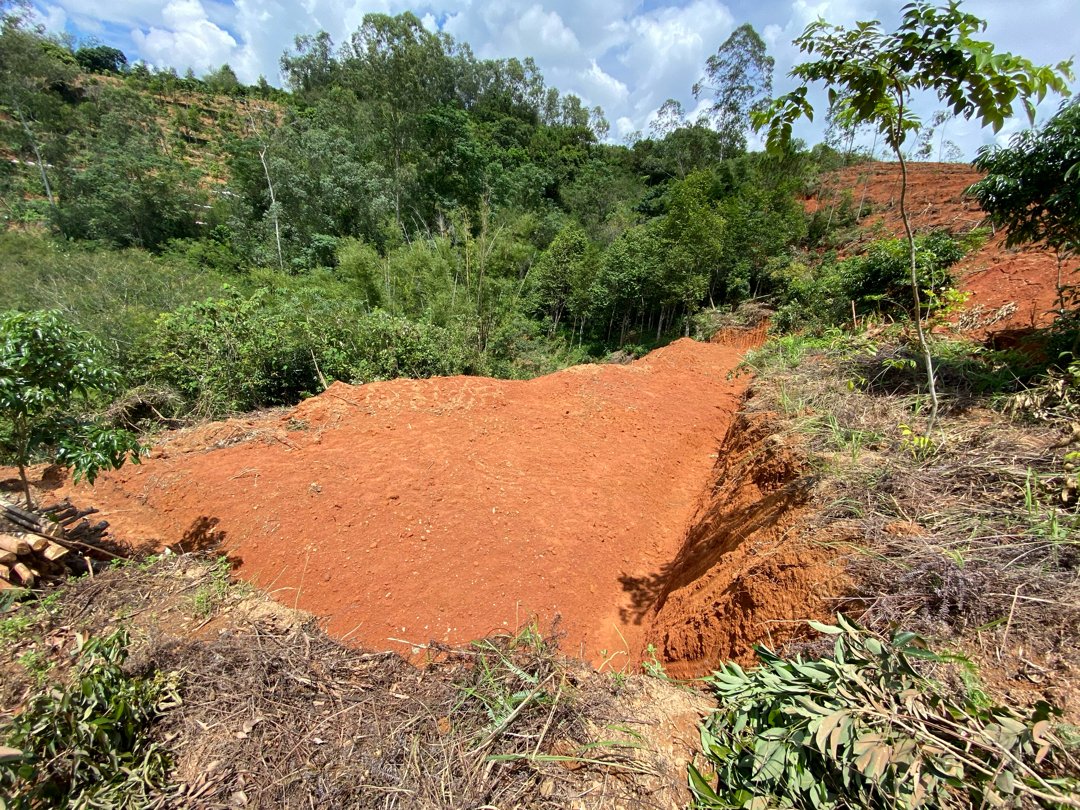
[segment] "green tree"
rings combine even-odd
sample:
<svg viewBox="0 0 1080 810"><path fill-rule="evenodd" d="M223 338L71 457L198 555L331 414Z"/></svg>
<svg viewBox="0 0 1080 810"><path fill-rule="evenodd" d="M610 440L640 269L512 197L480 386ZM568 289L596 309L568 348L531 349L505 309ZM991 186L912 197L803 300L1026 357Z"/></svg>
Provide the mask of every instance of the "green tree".
<svg viewBox="0 0 1080 810"><path fill-rule="evenodd" d="M973 164L988 176L971 187L970 192L996 225L1007 229L1006 244L1010 246L1029 243L1043 243L1055 250L1059 259L1058 283L1061 309L1064 313L1066 289L1061 274L1062 262L1080 252L1080 110L1080 100L1063 105L1056 115L1038 131L1030 130L1014 135L1007 148L983 148Z"/></svg>
<svg viewBox="0 0 1080 810"><path fill-rule="evenodd" d="M84 71L96 73L120 73L125 71L129 64L126 56L120 49L101 44L90 46L80 47L75 53L75 59Z"/></svg>
<svg viewBox="0 0 1080 810"><path fill-rule="evenodd" d="M129 459L138 464L140 448L135 437L127 431L110 428L97 421L79 418L79 413L97 394L113 390L118 376L98 362L96 347L89 336L72 328L58 311L42 311L23 313L10 311L0 314L0 419L7 423L6 450L17 464L27 503L32 506L32 497L25 467L34 459L44 455L74 469L76 479L85 478L92 484L100 471L119 468Z"/></svg>
<svg viewBox="0 0 1080 810"><path fill-rule="evenodd" d="M575 292L589 288L591 277L590 247L588 237L580 225L572 222L563 227L547 250L542 254L533 269L531 281L538 308L550 319L550 335L554 335L564 317L569 311L576 316L581 312L573 312L575 304L582 305Z"/></svg>
<svg viewBox="0 0 1080 810"><path fill-rule="evenodd" d="M922 321L915 238L906 204L907 168L903 147L908 136L920 130L921 122L912 109L913 96L929 91L966 120L976 116L982 124L998 131L1020 102L1032 120L1036 103L1049 91L1067 93L1066 80L1072 78L1071 61L1052 66L1038 66L1024 58L996 51L992 43L974 38L987 27L984 21L960 10L960 2L954 1L938 8L922 1L905 6L900 26L893 32L884 32L879 21L860 22L850 30L819 20L810 24L795 42L802 51L818 58L796 65L790 74L806 83L823 82L828 85L830 104L842 104L842 115L851 125L873 123L895 155L901 167L900 211L909 248L910 281L918 340L924 362L931 408L926 432L933 430L939 406L932 357ZM753 116L756 128L768 128L768 144L774 147L790 141L793 122L802 116L813 117L805 83Z"/></svg>
<svg viewBox="0 0 1080 810"><path fill-rule="evenodd" d="M65 174L58 214L61 232L70 238L97 239L122 247L131 246L155 250L171 239L195 236L197 232L195 212L201 197L192 168L164 152L165 137L157 120L156 109L146 98L126 87L105 90L94 112L101 117L88 123L86 135L72 165Z"/></svg>
<svg viewBox="0 0 1080 810"><path fill-rule="evenodd" d="M389 172L392 178L395 221L401 227L403 219L410 211L410 193L418 170L414 163L422 115L427 110L452 99L455 72L451 58L447 54L448 39L428 32L416 16L409 12L396 16L377 14L366 15L361 26L342 48L341 66L344 83L371 109L373 122L389 161Z"/></svg>
<svg viewBox="0 0 1080 810"><path fill-rule="evenodd" d="M77 69L67 52L68 61L60 57L64 51L45 38L42 31L29 25L26 19L26 7L16 4L0 18L0 111L8 112L18 124L20 135L18 148L29 150L37 166L50 208L55 209L56 202L48 170L49 135L55 133L63 113L63 103L54 90L65 85L73 79Z"/></svg>
<svg viewBox="0 0 1080 810"><path fill-rule="evenodd" d="M699 308L709 289L711 277L718 271L724 248L725 223L716 205L711 198L712 173L698 170L682 181L672 185L667 194L667 213L662 222L662 231L668 243L664 270L662 304L657 330L658 337L664 324L673 322L676 306L681 306L688 317ZM685 333L689 335L689 317L685 322Z"/></svg>
<svg viewBox="0 0 1080 810"><path fill-rule="evenodd" d="M225 63L218 68L205 74L202 81L211 92L229 95L237 94L243 87L236 74L229 64Z"/></svg>
<svg viewBox="0 0 1080 810"><path fill-rule="evenodd" d="M694 98L699 98L708 91L712 92L714 100L708 115L721 138L723 157L728 158L745 151L746 133L751 124L750 113L766 105L772 92L773 57L768 56L765 44L751 24L744 24L735 30L706 63L705 76L693 86Z"/></svg>

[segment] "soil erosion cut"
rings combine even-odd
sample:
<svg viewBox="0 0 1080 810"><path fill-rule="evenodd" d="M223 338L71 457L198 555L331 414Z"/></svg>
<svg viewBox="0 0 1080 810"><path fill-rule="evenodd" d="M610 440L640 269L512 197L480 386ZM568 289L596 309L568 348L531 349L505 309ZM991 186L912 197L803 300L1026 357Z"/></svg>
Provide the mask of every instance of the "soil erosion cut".
<svg viewBox="0 0 1080 810"><path fill-rule="evenodd" d="M634 583L655 582L679 553L713 478L718 452L745 391L746 377L732 376L745 346L683 339L628 365L585 365L526 382L463 377L382 382L353 387L339 383L288 412L209 425L168 436L144 463L100 478L93 492L77 489L71 493L100 507L119 536L149 544L195 546L219 543L238 565L240 575L269 590L277 599L326 618L330 633L368 647L407 650L408 642L462 642L520 623L535 613L544 624L560 614L565 650L596 662L615 656L639 657L653 614Z"/></svg>

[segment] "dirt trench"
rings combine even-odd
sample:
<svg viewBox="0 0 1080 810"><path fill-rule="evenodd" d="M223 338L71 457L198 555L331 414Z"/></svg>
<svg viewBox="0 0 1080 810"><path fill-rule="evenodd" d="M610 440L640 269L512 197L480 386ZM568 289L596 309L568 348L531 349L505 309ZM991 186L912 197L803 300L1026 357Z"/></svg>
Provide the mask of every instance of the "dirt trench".
<svg viewBox="0 0 1080 810"><path fill-rule="evenodd" d="M798 512L798 498L786 488L794 467L784 467L762 421L738 418L748 376L734 374L745 348L764 337L763 328L705 344L682 339L629 365L584 365L526 382L461 377L333 386L293 409L168 434L143 463L101 477L93 490L66 484L56 494L98 506L118 536L146 547L221 548L233 559L238 575L268 590L279 602L321 616L332 636L372 649L417 650L430 640L458 644L535 618L546 628L557 622L565 652L616 670L641 661L651 643L680 674L696 674L726 655L746 655L752 643L786 635L774 622L811 615L814 587L803 578L820 575L819 553L788 543L784 532Z"/></svg>

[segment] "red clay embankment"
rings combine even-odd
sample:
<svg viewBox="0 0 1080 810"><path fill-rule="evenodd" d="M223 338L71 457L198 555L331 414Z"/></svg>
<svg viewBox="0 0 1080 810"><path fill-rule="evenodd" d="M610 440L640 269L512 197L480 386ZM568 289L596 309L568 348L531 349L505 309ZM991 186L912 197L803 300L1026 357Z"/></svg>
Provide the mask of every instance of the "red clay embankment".
<svg viewBox="0 0 1080 810"><path fill-rule="evenodd" d="M331 634L371 647L403 649L406 645L390 640L463 642L519 623L535 613L544 623L561 614L565 651L597 662L616 654L615 665L639 655L651 613L638 584L656 580L677 555L713 479L717 452L738 408L748 380L730 377L745 346L679 341L629 365L585 365L526 382L464 377L381 382L355 387L339 384L290 411L210 425L168 436L141 465L101 477L92 492L79 488L61 493L98 506L118 536L146 544L196 546L218 542L238 563L238 574L269 590L279 600L327 618Z"/></svg>
<svg viewBox="0 0 1080 810"><path fill-rule="evenodd" d="M985 338L995 333L1020 331L1048 325L1053 319L1052 311L1057 305L1057 260L1052 252L1038 247L1005 248L1005 233L1000 230L990 236L982 246L963 259L955 269L960 288L970 294L965 315L958 320L961 330L976 338ZM908 163L909 184L907 204L913 226L920 231L941 228L958 235L989 224L975 199L964 194L967 188L984 176L967 163ZM851 193L851 204L870 203L871 213L859 222L865 239L903 235L899 206L901 172L898 163L872 161L847 168L823 177L819 193L806 202L809 211L839 203L843 192Z"/></svg>

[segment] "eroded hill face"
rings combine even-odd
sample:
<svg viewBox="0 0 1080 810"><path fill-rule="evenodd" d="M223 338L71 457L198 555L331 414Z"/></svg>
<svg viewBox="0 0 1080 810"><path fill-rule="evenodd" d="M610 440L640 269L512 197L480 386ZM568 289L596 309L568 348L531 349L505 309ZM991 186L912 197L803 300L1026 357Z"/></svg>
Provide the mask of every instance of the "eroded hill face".
<svg viewBox="0 0 1080 810"><path fill-rule="evenodd" d="M1051 251L1030 247L1006 249L1004 232L998 230L977 250L965 257L956 268L961 289L970 293L966 313L958 319L958 326L977 339L998 332L1046 326L1052 319L1051 310L1056 306L1057 260ZM913 226L920 231L941 228L959 235L987 225L984 213L973 198L965 196L966 189L984 176L968 164L938 163L908 163L909 178L907 204ZM859 222L864 239L904 235L899 207L900 171L898 163L869 162L850 167L823 178L820 192L807 203L810 211L840 203L841 195L850 193L851 204L857 208L864 202L871 204L871 213Z"/></svg>
<svg viewBox="0 0 1080 810"><path fill-rule="evenodd" d="M269 590L279 600L327 618L330 633L371 648L402 649L431 640L461 642L521 623L535 613L544 624L561 615L564 651L597 662L638 658L661 587L654 587L677 555L710 487L719 448L739 406L748 378L732 376L744 347L681 340L630 365L588 365L525 382L460 377L426 380L397 380L354 387L341 384L285 413L212 425L169 437L144 463L101 478L93 490L72 493L99 506L119 537L188 549L217 542L237 561L239 575Z"/></svg>

